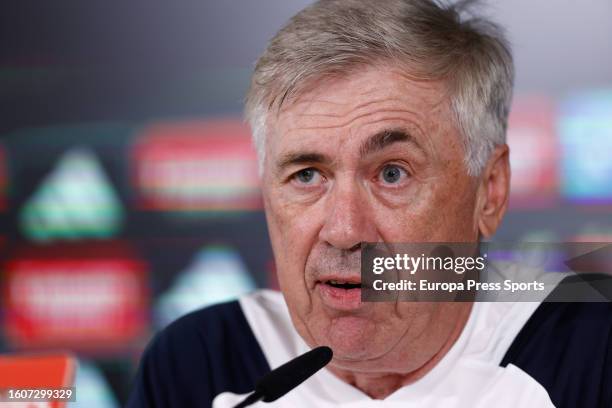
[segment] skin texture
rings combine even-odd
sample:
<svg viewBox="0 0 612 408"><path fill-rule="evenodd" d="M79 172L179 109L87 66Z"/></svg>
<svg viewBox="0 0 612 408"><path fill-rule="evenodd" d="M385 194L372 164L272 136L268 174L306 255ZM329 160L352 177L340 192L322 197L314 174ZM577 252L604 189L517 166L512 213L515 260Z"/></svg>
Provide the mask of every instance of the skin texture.
<svg viewBox="0 0 612 408"><path fill-rule="evenodd" d="M333 348L334 358L329 368L336 375L374 398L384 398L402 386L420 379L443 357L461 333L471 310L471 303L432 303L418 302L360 303L357 308L332 307L322 299L320 281L331 276L350 279L360 276L360 242L474 242L495 232L506 209L510 176L507 146L499 146L492 155L486 168L479 177L470 177L464 164L464 149L450 109L448 97L443 82L416 80L394 66L379 65L361 69L344 77L322 81L287 105L269 123L262 185L268 225L281 288L297 331L310 346L327 345ZM386 142L371 142L374 136L385 132L405 135L387 138ZM383 177L390 168L396 178Z"/></svg>

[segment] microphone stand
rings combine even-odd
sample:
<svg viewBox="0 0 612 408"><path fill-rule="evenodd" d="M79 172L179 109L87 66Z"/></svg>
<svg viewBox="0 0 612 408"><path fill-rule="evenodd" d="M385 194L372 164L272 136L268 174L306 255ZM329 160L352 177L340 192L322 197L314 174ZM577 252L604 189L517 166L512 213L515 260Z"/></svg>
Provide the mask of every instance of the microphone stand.
<svg viewBox="0 0 612 408"><path fill-rule="evenodd" d="M260 379L255 386L255 390L240 403L233 408L243 408L248 406L263 399L266 402L271 402L281 397L299 385L330 362L333 356L332 349L326 346L320 346L309 351L299 356L277 368L271 371Z"/></svg>
<svg viewBox="0 0 612 408"><path fill-rule="evenodd" d="M234 408L243 408L255 403L262 399L264 396L263 394L258 392L259 391L254 391L249 395L241 402L233 407Z"/></svg>

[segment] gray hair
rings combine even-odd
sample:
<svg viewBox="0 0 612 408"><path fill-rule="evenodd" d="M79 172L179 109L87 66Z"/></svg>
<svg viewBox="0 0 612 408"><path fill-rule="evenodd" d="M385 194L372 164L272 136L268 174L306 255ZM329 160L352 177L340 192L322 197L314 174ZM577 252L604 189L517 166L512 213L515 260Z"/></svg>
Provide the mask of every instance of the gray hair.
<svg viewBox="0 0 612 408"><path fill-rule="evenodd" d="M276 113L287 99L294 98L321 79L338 75L345 75L358 67L369 66L379 62L391 62L406 68L411 74L428 79L442 79L448 88L451 108L458 128L462 135L466 154L465 162L469 175L479 175L496 145L505 144L508 115L512 96L514 69L510 49L501 29L493 23L472 13L474 1L466 0L450 5L431 0L320 0L295 15L272 39L256 65L246 99L245 115L250 125L262 170L264 158L267 118L274 109Z"/></svg>

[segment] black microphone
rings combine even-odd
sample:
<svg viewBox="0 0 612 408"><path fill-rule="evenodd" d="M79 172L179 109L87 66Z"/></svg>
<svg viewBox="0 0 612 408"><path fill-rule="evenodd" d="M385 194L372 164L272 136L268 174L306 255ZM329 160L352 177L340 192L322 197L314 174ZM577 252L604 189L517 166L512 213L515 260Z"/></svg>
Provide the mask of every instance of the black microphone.
<svg viewBox="0 0 612 408"><path fill-rule="evenodd" d="M309 351L273 370L261 378L257 383L254 392L250 394L247 398L233 408L242 408L261 400L265 402L271 402L281 397L299 385L326 365L331 361L333 354L331 348L324 346L320 346Z"/></svg>

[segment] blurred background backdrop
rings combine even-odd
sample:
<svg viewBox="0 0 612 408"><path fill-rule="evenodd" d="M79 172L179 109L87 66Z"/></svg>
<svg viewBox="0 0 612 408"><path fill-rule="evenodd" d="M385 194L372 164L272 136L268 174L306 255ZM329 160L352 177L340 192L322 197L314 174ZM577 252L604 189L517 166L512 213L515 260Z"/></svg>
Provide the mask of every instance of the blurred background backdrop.
<svg viewBox="0 0 612 408"><path fill-rule="evenodd" d="M310 2L303 0L213 0L158 2L81 1L3 2L0 8L0 340L0 352L69 349L79 357L78 400L74 407L118 407L125 401L139 356L152 334L179 316L209 303L229 299L258 287L276 287L275 275L257 183L256 160L240 113L252 65L268 40L286 19ZM516 91L509 132L513 171L511 208L496 241L608 241L612 239L612 3L608 0L570 1L490 0L482 11L506 27L515 52L517 70Z"/></svg>

